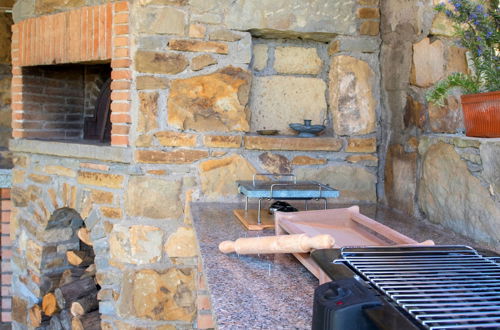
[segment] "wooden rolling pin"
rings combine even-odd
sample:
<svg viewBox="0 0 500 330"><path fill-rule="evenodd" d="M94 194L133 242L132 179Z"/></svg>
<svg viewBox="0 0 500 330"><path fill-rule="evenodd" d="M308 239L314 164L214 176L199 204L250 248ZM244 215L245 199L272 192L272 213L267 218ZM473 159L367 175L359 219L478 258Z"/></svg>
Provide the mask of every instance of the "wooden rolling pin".
<svg viewBox="0 0 500 330"><path fill-rule="evenodd" d="M224 253L228 253L235 252L239 254L261 254L284 253L304 253L309 252L313 249L320 249L331 248L334 244L334 240L330 235L324 234L310 237L305 234L295 234L291 235L267 236L262 237L246 238L240 238L235 241L224 241L219 244L219 250Z"/></svg>

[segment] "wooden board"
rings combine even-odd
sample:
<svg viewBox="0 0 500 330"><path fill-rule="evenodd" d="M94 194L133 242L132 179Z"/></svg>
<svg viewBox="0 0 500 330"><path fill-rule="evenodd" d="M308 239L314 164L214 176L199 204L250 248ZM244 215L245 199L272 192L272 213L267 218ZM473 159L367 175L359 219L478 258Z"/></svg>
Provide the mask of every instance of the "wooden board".
<svg viewBox="0 0 500 330"><path fill-rule="evenodd" d="M345 246L379 246L402 245L407 244L411 245L418 244L418 242L380 223L361 214L357 205L349 208L320 210L297 212L290 213L276 212L275 217L275 231L277 235L296 234L304 233L313 236L320 234L330 234L335 240L334 248L339 248ZM329 277L322 271L307 253L299 254L295 253L294 256L314 275L320 280L320 284L330 281Z"/></svg>
<svg viewBox="0 0 500 330"><path fill-rule="evenodd" d="M243 209L234 209L233 212L247 230L256 230L271 229L275 227L274 221L274 217L267 212L267 210L261 210L261 224L258 224L257 218L258 210L250 210L246 211Z"/></svg>

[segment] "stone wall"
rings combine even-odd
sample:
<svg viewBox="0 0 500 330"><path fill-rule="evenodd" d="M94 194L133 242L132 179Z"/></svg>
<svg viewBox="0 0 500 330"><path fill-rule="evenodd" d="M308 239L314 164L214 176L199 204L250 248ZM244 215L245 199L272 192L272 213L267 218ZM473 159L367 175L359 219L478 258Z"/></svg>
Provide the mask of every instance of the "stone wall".
<svg viewBox="0 0 500 330"><path fill-rule="evenodd" d="M425 1L417 0L407 1L389 0L381 3L381 36L383 41L381 50L382 98L383 108L381 129L391 134L383 134L379 154L381 165L379 169L383 184L379 186L380 198L391 206L412 215L429 219L498 249L498 232L492 228L498 227L500 204L498 198L498 190L493 182L498 182L490 168L498 168L498 161L489 150L497 148L497 141L490 139L471 139L463 137L464 128L459 97L456 93L449 96L443 108L425 102L425 93L438 81L451 72L467 72L466 51L456 45L451 25L442 14L436 14L432 7L442 1Z"/></svg>
<svg viewBox="0 0 500 330"><path fill-rule="evenodd" d="M256 8L246 1L142 0L130 3L128 15L124 13L118 18L132 23L119 29L121 36L114 44L115 49L121 39L130 40L130 48L118 53L130 60L121 75L112 73L113 86L130 90L123 102L131 125L126 148L83 145L15 139L10 146L16 155L12 194L15 207L12 230L16 239L14 258L15 327L23 328L26 323L26 310L36 303L47 288L44 284L47 277L61 272L67 266L60 255L74 235L68 231L55 238L53 215L66 209L90 229L96 255L97 278L102 288L99 298L104 329L121 329L137 326L158 329L190 327L208 328L213 326L207 289L204 283L195 235L190 218L189 204L192 200L215 201L241 200L236 191L236 179L251 179L254 172L293 173L299 178L319 180L341 190L341 202L376 202L377 141L381 133L377 125L381 111L379 81L379 13L377 0L311 1L264 1ZM48 8L64 11L87 4L72 1L55 5L42 1L35 4L21 0L15 6L15 20L46 14ZM290 135L287 124L312 118L314 124L325 122L327 129L319 138L300 138ZM264 127L280 129L280 136L259 136L253 132Z"/></svg>

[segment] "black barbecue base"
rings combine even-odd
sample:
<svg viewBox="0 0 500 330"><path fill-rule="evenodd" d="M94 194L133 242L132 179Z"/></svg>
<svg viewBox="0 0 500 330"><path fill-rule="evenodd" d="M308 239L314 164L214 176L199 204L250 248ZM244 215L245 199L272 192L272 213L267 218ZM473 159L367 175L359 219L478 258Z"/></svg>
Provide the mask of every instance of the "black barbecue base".
<svg viewBox="0 0 500 330"><path fill-rule="evenodd" d="M317 288L315 294L312 326L312 330L403 330L412 330L423 329L406 316L404 311L391 304L381 297L379 293L370 286L359 280L359 276L344 264L335 264L331 262L340 258L340 249L325 249L313 251L310 255L320 267L333 281L322 285ZM334 288L331 294L330 286ZM353 293L347 296L346 292Z"/></svg>

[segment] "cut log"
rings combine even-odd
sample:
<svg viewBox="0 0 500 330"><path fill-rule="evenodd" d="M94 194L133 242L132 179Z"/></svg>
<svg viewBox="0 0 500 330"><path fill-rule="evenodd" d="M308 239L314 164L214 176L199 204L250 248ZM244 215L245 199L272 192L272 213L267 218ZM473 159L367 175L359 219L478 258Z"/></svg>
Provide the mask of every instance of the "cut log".
<svg viewBox="0 0 500 330"><path fill-rule="evenodd" d="M33 327L40 327L44 322L48 322L50 318L42 313L42 309L40 305L34 305L28 312L30 324Z"/></svg>
<svg viewBox="0 0 500 330"><path fill-rule="evenodd" d="M45 295L44 295L42 299L42 310L44 314L48 316L52 316L53 315L59 311L59 309L56 297L54 293L49 293Z"/></svg>
<svg viewBox="0 0 500 330"><path fill-rule="evenodd" d="M94 255L89 252L91 251L67 251L66 254L67 259L70 264L79 267L86 267L94 263Z"/></svg>
<svg viewBox="0 0 500 330"><path fill-rule="evenodd" d="M82 274L80 278L94 277L96 274L96 266L94 263L86 268L84 273Z"/></svg>
<svg viewBox="0 0 500 330"><path fill-rule="evenodd" d="M62 310L59 315L59 321L60 321L63 328L63 329L67 330L71 330L72 328L71 321L72 323L72 316L69 310L65 309L66 310Z"/></svg>
<svg viewBox="0 0 500 330"><path fill-rule="evenodd" d="M101 320L100 319L100 315L98 311L96 311L77 317L73 317L72 322L72 329L75 330L100 330L101 328L100 324Z"/></svg>
<svg viewBox="0 0 500 330"><path fill-rule="evenodd" d="M90 238L90 232L87 228L83 227L79 229L77 235L82 242L89 246L93 246L92 242Z"/></svg>
<svg viewBox="0 0 500 330"><path fill-rule="evenodd" d="M73 316L81 316L83 315L91 312L98 309L99 305L97 297L97 291L98 290L94 291L90 294L81 298L80 298L76 301L72 303L70 311Z"/></svg>
<svg viewBox="0 0 500 330"><path fill-rule="evenodd" d="M51 316L49 325L49 329L52 330L64 330L61 323L59 318L59 314L55 314Z"/></svg>
<svg viewBox="0 0 500 330"><path fill-rule="evenodd" d="M80 298L89 294L97 289L94 278L88 277L89 278L80 279L67 284L55 290L54 294L56 298L57 304L60 309L65 309L70 307L73 302Z"/></svg>
<svg viewBox="0 0 500 330"><path fill-rule="evenodd" d="M60 287L79 279L85 272L85 268L69 268L71 269L67 269L63 272L61 277L59 283L58 287Z"/></svg>

